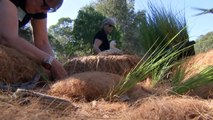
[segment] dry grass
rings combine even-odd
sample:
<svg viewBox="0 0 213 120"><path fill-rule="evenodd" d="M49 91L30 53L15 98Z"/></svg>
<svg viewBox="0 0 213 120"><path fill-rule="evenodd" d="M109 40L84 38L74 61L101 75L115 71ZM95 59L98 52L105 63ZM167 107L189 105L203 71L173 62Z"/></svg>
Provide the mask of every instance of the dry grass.
<svg viewBox="0 0 213 120"><path fill-rule="evenodd" d="M167 90L172 86L168 83L162 83L158 85L154 89L149 88L150 82L149 80L139 83L131 90L127 94L130 100L124 101L111 102L100 98L107 95L114 86L121 80L123 75L136 65L139 59L135 56L127 55L112 55L107 56L89 56L74 58L66 64L66 68L70 74L69 78L56 82L46 88L37 88L36 91L38 91L63 98L68 98L78 109L71 109L70 105L62 109L47 104L45 105L41 104L37 98L26 98L24 103L13 99L9 96L13 93L9 91L0 93L0 118L3 120L44 120L48 119L55 120L98 120L102 119L113 120L130 120L134 119L153 120L209 120L213 119L213 101L210 99L204 99L193 97L189 97L190 94L183 96L170 96ZM35 72L32 68L34 62L15 51L7 47L0 46L0 66L1 64L0 75L1 81L7 80L12 83L17 82L21 82L29 80ZM212 61L213 51L211 51L194 56L189 58L184 65L188 70L191 75L198 72L198 66L203 66L212 65ZM202 94L206 91L200 92L205 89L198 89L200 91L194 91L194 95ZM204 88L208 90L210 90L208 86ZM209 92L208 96L213 94ZM75 100L79 98L79 102Z"/></svg>
<svg viewBox="0 0 213 120"><path fill-rule="evenodd" d="M108 119L121 119L121 114L127 110L129 106L125 103L119 102L121 103L115 103L103 101L82 102L78 102L74 103L79 108L77 109L69 109L69 106L67 106L67 109L62 109L64 110L51 108L50 107L41 105L37 101L37 99L32 99L30 104L22 105L18 105L17 101L13 101L13 103L4 102L0 102L1 107L0 112L1 112L0 117L3 120L11 120L15 119L20 120L38 120L36 119L43 120L47 120L45 119L52 120L80 120L78 119L85 120L89 120Z"/></svg>
<svg viewBox="0 0 213 120"><path fill-rule="evenodd" d="M0 114L1 119L6 120L16 119L23 120L45 119L58 120L71 120L69 119L77 120L81 119L82 120L97 120L101 119L118 120L130 120L134 119L139 120L139 119L146 120L209 120L213 119L213 100L205 100L191 97L187 96L149 96L151 97L144 98L132 104L128 102L109 102L102 100L87 102L73 102L79 109L63 109L63 110L51 108L47 106L43 106L36 101L38 100L32 100L30 104L24 105L20 105L15 101L12 103L4 102L0 102L1 107Z"/></svg>
<svg viewBox="0 0 213 120"><path fill-rule="evenodd" d="M158 97L150 97L142 100L132 107L128 112L131 119L153 120L209 120L213 119L213 105L209 103L213 102L211 101L207 101L199 99L187 97L182 97L172 96L160 97L162 96Z"/></svg>

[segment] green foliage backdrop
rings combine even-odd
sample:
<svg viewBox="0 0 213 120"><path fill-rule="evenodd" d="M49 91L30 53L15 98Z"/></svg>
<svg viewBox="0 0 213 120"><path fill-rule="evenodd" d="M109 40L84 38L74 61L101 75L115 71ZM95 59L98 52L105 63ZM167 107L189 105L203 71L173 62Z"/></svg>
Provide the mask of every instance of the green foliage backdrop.
<svg viewBox="0 0 213 120"><path fill-rule="evenodd" d="M207 33L208 34L201 36L197 41L196 39L195 50L196 54L203 52L205 52L211 49L213 49L213 32L211 32Z"/></svg>

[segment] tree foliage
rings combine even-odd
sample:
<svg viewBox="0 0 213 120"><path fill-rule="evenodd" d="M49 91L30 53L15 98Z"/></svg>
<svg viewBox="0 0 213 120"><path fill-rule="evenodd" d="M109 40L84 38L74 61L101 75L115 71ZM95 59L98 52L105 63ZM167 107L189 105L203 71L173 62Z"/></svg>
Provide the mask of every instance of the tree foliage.
<svg viewBox="0 0 213 120"><path fill-rule="evenodd" d="M76 41L80 42L81 44L80 46L82 50L86 53L88 52L86 51L91 51L89 52L90 54L92 50L93 38L96 33L100 28L101 23L102 21L105 17L100 13L96 11L95 10L92 6L85 6L85 7L80 10L79 10L77 18L74 21L74 25L72 33L73 37Z"/></svg>
<svg viewBox="0 0 213 120"><path fill-rule="evenodd" d="M195 47L195 51L196 53L205 52L211 49L213 49L213 32L210 32L205 35L199 36L201 37L197 39L196 42Z"/></svg>
<svg viewBox="0 0 213 120"><path fill-rule="evenodd" d="M146 11L142 11L134 12L134 0L97 0L96 4L86 6L79 10L77 18L74 21L69 18L64 18L60 19L56 25L51 26L49 30L51 42L57 52L66 56L77 55L82 55L91 54L92 52L93 38L97 31L99 31L101 23L106 17L111 17L116 19L116 28L113 32L109 38L117 41L119 48L127 52L140 55L146 52L158 38L162 40L166 38L170 39L182 29L186 26L185 20L183 16L179 17L171 12L166 11L164 7L158 7L150 5L150 9L151 13L146 16ZM177 37L177 42L182 41L188 41L188 36L187 29L183 29L185 30Z"/></svg>
<svg viewBox="0 0 213 120"><path fill-rule="evenodd" d="M55 54L56 52L57 57L62 59L70 56L75 54L75 52L77 48L75 46L76 42L77 41L73 40L71 33L72 35L72 21L71 19L67 17L68 18L63 18L59 19L57 24L55 25L50 26L49 31L48 29L49 34L49 38L50 42L53 47Z"/></svg>
<svg viewBox="0 0 213 120"><path fill-rule="evenodd" d="M117 26L118 27L122 30L122 32L124 31L128 24L126 23L128 23L129 15L130 11L133 10L134 6L134 0L98 0L97 4L96 2L96 7L97 11L101 12L103 15L108 17L112 17L116 18Z"/></svg>
<svg viewBox="0 0 213 120"><path fill-rule="evenodd" d="M121 42L121 46L124 51L137 54L141 46L141 45L137 44L139 43L138 38L139 32L138 27L141 22L141 21L137 20L140 18L143 18L144 14L140 14L140 12L136 13L134 11L134 4L135 0L98 0L97 4L96 5L96 9L106 16L115 18L116 20L116 27L120 33L121 35L121 39L117 40ZM131 48L129 49L126 48ZM144 12L143 10L142 12Z"/></svg>

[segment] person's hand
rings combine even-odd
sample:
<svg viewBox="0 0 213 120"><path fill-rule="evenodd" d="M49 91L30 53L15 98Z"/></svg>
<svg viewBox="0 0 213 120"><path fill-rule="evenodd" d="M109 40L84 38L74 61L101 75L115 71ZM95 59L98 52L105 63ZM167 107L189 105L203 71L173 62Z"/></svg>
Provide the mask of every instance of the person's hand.
<svg viewBox="0 0 213 120"><path fill-rule="evenodd" d="M63 66L60 62L55 59L54 59L52 63L52 66L50 72L51 70L51 75L53 79L53 80L57 80L66 78L68 76L66 71L65 70Z"/></svg>

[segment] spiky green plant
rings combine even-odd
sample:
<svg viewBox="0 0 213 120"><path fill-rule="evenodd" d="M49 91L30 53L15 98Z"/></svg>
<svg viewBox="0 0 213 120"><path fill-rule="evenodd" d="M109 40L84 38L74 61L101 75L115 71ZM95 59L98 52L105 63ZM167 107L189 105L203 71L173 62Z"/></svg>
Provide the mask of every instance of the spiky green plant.
<svg viewBox="0 0 213 120"><path fill-rule="evenodd" d="M152 82L151 80L151 86L149 87L154 87L162 80L167 79L169 78L166 78L169 73L171 69L179 65L181 63L177 61L173 62L168 60L167 62L162 63L162 65L155 68L151 74L152 76L151 75L152 79L151 77ZM174 57L177 56L176 54Z"/></svg>
<svg viewBox="0 0 213 120"><path fill-rule="evenodd" d="M185 28L186 24L186 21L184 15L180 13L182 12L176 13L172 13L174 12L170 9L167 10L163 5L161 7L157 6L151 2L149 2L148 6L149 10L147 13L147 17L142 22L140 34L142 47L143 49L142 51L146 53L149 50L151 54L156 49L159 44L165 44L169 41L175 36L176 36L172 41L165 49L170 49L179 43L179 44L183 45L181 44L188 42L188 35L187 28ZM172 66L171 66L169 61L161 65L162 66L157 67L153 70L152 77L152 86L156 86L154 85L158 83L158 81L162 79ZM183 31L180 34L179 31ZM151 46L153 46L151 50L150 51ZM156 43L154 46L152 45Z"/></svg>
<svg viewBox="0 0 213 120"><path fill-rule="evenodd" d="M151 54L149 50L139 62L134 69L131 70L124 78L110 93L107 97L107 99L112 99L114 95L115 96L119 96L123 94L132 88L139 82L143 80L153 73L153 71L159 68L161 68L165 65L167 65L167 67L170 67L177 63L173 62L176 61L176 57L180 54L187 48L183 48L181 49L177 46L175 46L172 48L168 50L166 49L178 34L179 34L183 31L181 31L169 41L165 44L162 45L163 42L157 46L157 47ZM153 44L152 48L154 46ZM151 51L151 48L150 49Z"/></svg>
<svg viewBox="0 0 213 120"><path fill-rule="evenodd" d="M186 26L186 22L183 16L182 17L183 19L177 17L177 13L176 15L171 12L166 11L165 7L158 7L150 2L149 7L150 11L145 19L143 19L141 27L140 32L141 43L143 47L142 50L144 52L144 56L136 66L136 67L129 72L124 78L110 93L107 97L110 99L114 96L119 96L123 94L133 87L139 82L146 79L148 76L152 76L153 82L152 80L153 87L163 78L170 68L176 64L177 57L185 50L189 49L189 46L184 48L182 45L186 42L188 42L188 35Z"/></svg>
<svg viewBox="0 0 213 120"><path fill-rule="evenodd" d="M157 5L151 2L149 2L148 6L148 10L146 16L142 22L141 28L140 31L141 42L143 53L146 53L150 48L156 41L161 42L163 42L160 40L164 40L164 43L171 40L178 32L182 30L182 31L173 41L172 45L182 42L185 42L189 40L188 37L189 39L188 33L186 27L183 31L183 29L186 25L186 21L184 16L181 12L177 13L172 12L175 11L170 9L167 10L165 6L161 5L162 6L157 6ZM152 50L156 49L155 48L154 46Z"/></svg>
<svg viewBox="0 0 213 120"><path fill-rule="evenodd" d="M174 85L176 86L172 87L172 92L180 94L183 94L189 91L190 90L195 89L195 88L209 84L213 84L213 66L208 66L199 73L191 77L186 80L184 81L186 82L181 82L183 79L183 77L178 77L181 75L177 75L174 79L176 79L176 83ZM176 74L182 74L185 72L183 71L178 73Z"/></svg>
<svg viewBox="0 0 213 120"><path fill-rule="evenodd" d="M184 78L185 76L186 68L181 68L183 67L179 66L175 68L177 69L176 70L171 80L172 84L172 86L176 86L179 85Z"/></svg>

